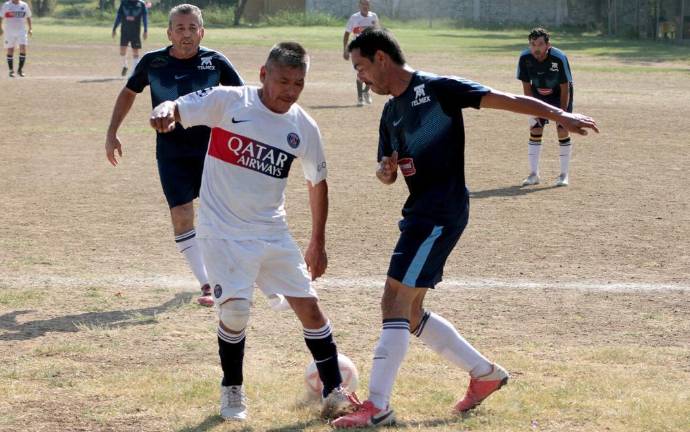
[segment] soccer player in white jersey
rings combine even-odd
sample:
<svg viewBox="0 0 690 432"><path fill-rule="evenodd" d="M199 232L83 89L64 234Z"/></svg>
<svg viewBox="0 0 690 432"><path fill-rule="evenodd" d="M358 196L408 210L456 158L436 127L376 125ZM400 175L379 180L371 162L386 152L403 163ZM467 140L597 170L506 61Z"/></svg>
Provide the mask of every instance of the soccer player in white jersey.
<svg viewBox="0 0 690 432"><path fill-rule="evenodd" d="M20 54L17 74L22 77L25 76L23 70L26 59L26 48L28 44L28 36L32 35L31 9L27 3L21 0L8 0L0 8L0 36L3 36L4 46L7 51L7 61L9 69L9 77L14 77L14 72L13 63L15 46L19 45ZM28 26L28 31L25 25L25 21Z"/></svg>
<svg viewBox="0 0 690 432"><path fill-rule="evenodd" d="M197 236L206 265L219 316L218 339L220 360L224 375L221 384L221 416L227 420L246 420L247 407L242 374L246 331L255 283L266 295L283 294L303 325L305 341L314 358L321 379L324 384L322 416L335 417L354 408L357 400L343 389L330 322L319 307L318 296L310 283L326 271L325 228L328 209L327 169L319 129L313 119L296 103L304 85L309 59L304 49L294 41L274 45L260 73L261 87L215 87L191 93L175 100L161 103L152 111L150 123L160 133L170 132L178 121L184 127L204 125L212 128L202 179ZM287 229L284 204L288 173L295 158L300 158L307 184L312 215L312 235L304 257Z"/></svg>
<svg viewBox="0 0 690 432"><path fill-rule="evenodd" d="M351 33L355 39L365 28L380 26L377 14L370 10L370 4L369 0L359 0L359 11L351 16L347 22L345 31L343 37L343 58L348 61L350 56L347 48ZM357 94L358 98L357 105L361 107L365 103L372 104L371 96L369 92L369 86L365 84L356 77Z"/></svg>

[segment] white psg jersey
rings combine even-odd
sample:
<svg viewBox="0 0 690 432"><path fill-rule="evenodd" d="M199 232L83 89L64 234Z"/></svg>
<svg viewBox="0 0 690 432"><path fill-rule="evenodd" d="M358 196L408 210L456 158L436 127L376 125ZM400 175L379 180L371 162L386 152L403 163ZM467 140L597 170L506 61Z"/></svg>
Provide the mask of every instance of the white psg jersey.
<svg viewBox="0 0 690 432"><path fill-rule="evenodd" d="M11 1L6 1L0 9L0 14L3 20L4 31L9 34L13 35L26 33L25 22L25 18L31 18L31 10L27 3L20 1L16 4Z"/></svg>
<svg viewBox="0 0 690 432"><path fill-rule="evenodd" d="M346 26L346 31L352 34L356 37L365 29L369 27L376 27L378 24L378 18L376 14L370 11L369 11L366 17L362 15L360 11L352 15L349 19Z"/></svg>
<svg viewBox="0 0 690 432"><path fill-rule="evenodd" d="M197 235L202 238L227 238L238 239L261 238L269 239L284 234L287 229L284 206L287 178L294 158L300 158L305 178L315 185L326 178L327 170L320 132L314 120L299 106L295 103L286 114L274 113L264 106L259 97L257 88L252 86L234 87L220 86L191 93L176 100L182 125L186 127L205 125L212 128L202 179Z"/></svg>

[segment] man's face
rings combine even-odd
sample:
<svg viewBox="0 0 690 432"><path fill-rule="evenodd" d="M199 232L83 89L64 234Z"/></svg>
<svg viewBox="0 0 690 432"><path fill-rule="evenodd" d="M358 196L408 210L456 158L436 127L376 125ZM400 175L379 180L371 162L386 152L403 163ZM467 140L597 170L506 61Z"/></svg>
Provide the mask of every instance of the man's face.
<svg viewBox="0 0 690 432"><path fill-rule="evenodd" d="M196 16L192 14L177 14L172 17L171 24L167 31L168 38L172 44L175 52L183 57L188 57L193 55L197 52L204 34L204 30Z"/></svg>
<svg viewBox="0 0 690 432"><path fill-rule="evenodd" d="M262 85L262 102L272 111L278 113L286 113L294 103L296 103L305 85L306 69L302 67L294 67L268 63L270 64L261 67L260 74L260 78Z"/></svg>
<svg viewBox="0 0 690 432"><path fill-rule="evenodd" d="M539 61L543 61L546 57L547 52L551 45L547 41L546 43L543 36L538 38L529 40L529 47L532 55Z"/></svg>
<svg viewBox="0 0 690 432"><path fill-rule="evenodd" d="M353 66L357 73L357 78L366 84L376 93L382 95L386 95L390 94L389 88L383 64L384 57L379 50L375 55L373 61L361 55L360 49L355 48L350 53Z"/></svg>
<svg viewBox="0 0 690 432"><path fill-rule="evenodd" d="M361 14L366 16L368 13L370 9L370 4L369 0L360 0L359 3L359 7Z"/></svg>

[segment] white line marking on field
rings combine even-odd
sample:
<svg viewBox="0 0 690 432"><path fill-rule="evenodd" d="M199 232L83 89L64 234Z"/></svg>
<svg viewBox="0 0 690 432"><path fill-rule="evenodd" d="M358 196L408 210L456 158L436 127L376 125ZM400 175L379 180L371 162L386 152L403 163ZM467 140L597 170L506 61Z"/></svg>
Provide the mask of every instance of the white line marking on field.
<svg viewBox="0 0 690 432"><path fill-rule="evenodd" d="M514 289L535 290L548 289L561 290L612 291L666 291L671 290L690 291L690 283L686 282L673 283L631 282L600 280L588 280L563 282L555 281L538 281L483 278L447 278L437 288L442 289L454 288L471 289ZM198 284L194 279L178 276L149 275L111 275L88 278L41 275L20 275L16 276L0 276L0 289L19 286L35 286L68 288L101 287L142 288L166 288L190 290L196 290ZM325 277L318 280L315 285L317 289L382 288L385 280L385 275L360 277Z"/></svg>

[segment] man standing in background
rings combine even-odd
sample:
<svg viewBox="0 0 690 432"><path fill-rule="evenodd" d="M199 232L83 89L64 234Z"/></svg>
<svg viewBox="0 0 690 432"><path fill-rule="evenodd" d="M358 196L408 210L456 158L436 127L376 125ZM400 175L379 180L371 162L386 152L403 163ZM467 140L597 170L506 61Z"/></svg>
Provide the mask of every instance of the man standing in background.
<svg viewBox="0 0 690 432"><path fill-rule="evenodd" d="M343 58L349 61L350 55L347 47L351 33L354 39L366 28L379 26L378 16L370 10L370 4L369 0L359 0L359 6L360 10L349 18L343 38ZM361 107L365 103L372 104L371 96L368 87L356 77L357 92L358 100L357 105Z"/></svg>
<svg viewBox="0 0 690 432"><path fill-rule="evenodd" d="M121 23L120 54L122 62L122 68L121 75L125 77L128 70L126 54L127 46L131 45L132 51L133 69L136 68L139 58L139 50L142 46L140 35L142 21L144 28L143 37L147 40L147 29L148 25L147 18L147 10L146 5L143 0L122 0L118 10L116 16L112 31L112 37L116 37L116 29Z"/></svg>
<svg viewBox="0 0 690 432"><path fill-rule="evenodd" d="M9 0L4 3L0 9L0 36L3 36L4 46L7 51L7 61L9 69L9 77L14 77L13 63L14 51L14 47L18 44L20 50L19 63L17 72L19 76L24 77L23 68L26 58L26 47L28 43L28 36L32 36L32 31L31 10L28 4L20 0ZM25 19L28 26L28 32L25 26ZM2 23L4 18L4 33Z"/></svg>

